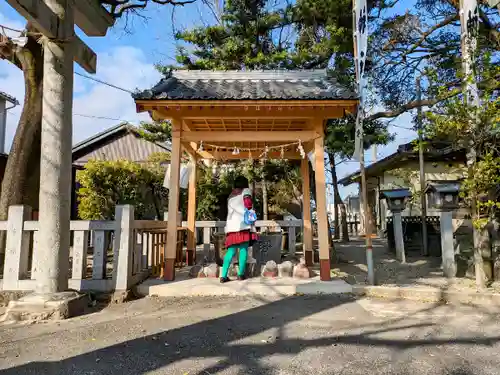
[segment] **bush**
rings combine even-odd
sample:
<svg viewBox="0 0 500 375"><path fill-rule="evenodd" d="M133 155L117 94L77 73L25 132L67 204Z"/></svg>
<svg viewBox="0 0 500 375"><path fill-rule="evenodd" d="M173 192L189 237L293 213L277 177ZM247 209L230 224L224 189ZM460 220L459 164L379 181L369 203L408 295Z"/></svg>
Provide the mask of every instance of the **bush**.
<svg viewBox="0 0 500 375"><path fill-rule="evenodd" d="M137 219L153 218L157 216L162 216L166 200L166 190L162 186L164 174L161 169L124 160L114 161L101 161L91 160L85 165L85 169L77 173L77 180L80 185L78 192L79 205L78 209L80 218L86 220L113 220L116 205L129 204L135 206L135 215Z"/></svg>

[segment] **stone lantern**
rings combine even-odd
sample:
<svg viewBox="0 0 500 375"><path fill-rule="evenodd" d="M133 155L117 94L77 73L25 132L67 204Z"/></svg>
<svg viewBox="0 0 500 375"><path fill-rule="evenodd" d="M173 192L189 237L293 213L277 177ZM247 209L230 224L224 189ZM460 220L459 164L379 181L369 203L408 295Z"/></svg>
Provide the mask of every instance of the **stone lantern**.
<svg viewBox="0 0 500 375"><path fill-rule="evenodd" d="M456 269L453 234L453 210L459 208L458 198L459 200L460 185L460 181L433 181L428 183L425 192L428 196L428 202L430 207L439 210L440 214L440 227L441 237L442 259L442 264L444 275L449 278L455 277L456 273Z"/></svg>
<svg viewBox="0 0 500 375"><path fill-rule="evenodd" d="M458 203L460 188L460 183L457 181L433 181L428 183L425 192L428 197L428 203L430 207L436 209L440 211L450 211L458 208L460 203Z"/></svg>
<svg viewBox="0 0 500 375"><path fill-rule="evenodd" d="M386 200L387 204L393 215L393 227L397 259L403 263L406 263L405 254L401 212L406 208L407 201L411 198L411 193L409 189L394 189L390 190L382 190L380 193L382 198Z"/></svg>

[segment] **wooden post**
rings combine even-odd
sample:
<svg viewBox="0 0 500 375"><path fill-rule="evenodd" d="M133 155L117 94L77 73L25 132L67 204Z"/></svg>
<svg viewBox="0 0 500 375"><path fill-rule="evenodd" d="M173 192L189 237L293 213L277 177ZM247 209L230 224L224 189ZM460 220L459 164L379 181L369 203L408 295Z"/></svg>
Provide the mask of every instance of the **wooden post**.
<svg viewBox="0 0 500 375"><path fill-rule="evenodd" d="M304 256L306 263L306 265L311 266L313 263L313 238L312 233L311 212L311 208L310 187L309 162L307 158L301 160L302 187L303 195L303 244Z"/></svg>
<svg viewBox="0 0 500 375"><path fill-rule="evenodd" d="M181 148L181 122L177 119L172 119L172 134L170 174L168 213L177 213L179 205L179 182L180 170ZM177 215L173 214L168 216L167 233L167 237L164 262L163 267L163 278L167 281L173 281L175 278L175 266L177 242Z"/></svg>
<svg viewBox="0 0 500 375"><path fill-rule="evenodd" d="M324 162L324 143L323 136L322 136L314 140L315 152L315 174L316 196L316 205L318 232L319 258L320 260L320 279L323 281L327 281L331 280L330 271L329 235L329 229L327 216L325 167ZM323 127L321 122L321 132L323 132Z"/></svg>
<svg viewBox="0 0 500 375"><path fill-rule="evenodd" d="M196 215L196 181L197 165L196 160L192 157L192 165L190 177L189 181L188 204L188 215L187 219L188 223L187 243L186 260L187 265L194 265L196 258L196 229L195 225Z"/></svg>

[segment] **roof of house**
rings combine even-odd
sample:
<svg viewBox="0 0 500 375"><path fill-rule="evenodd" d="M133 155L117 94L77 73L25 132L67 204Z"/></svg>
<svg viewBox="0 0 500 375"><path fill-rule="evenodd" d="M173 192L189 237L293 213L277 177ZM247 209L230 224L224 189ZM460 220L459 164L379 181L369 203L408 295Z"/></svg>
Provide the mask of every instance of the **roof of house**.
<svg viewBox="0 0 500 375"><path fill-rule="evenodd" d="M400 189L384 190L380 191L380 194L386 198L390 199L394 199L410 197L411 193L409 189L402 188Z"/></svg>
<svg viewBox="0 0 500 375"><path fill-rule="evenodd" d="M160 82L150 89L134 93L133 97L137 100L156 100L160 99L169 100L340 100L357 99L357 94L327 75L327 70L303 70L299 71L285 70L239 71L212 71L190 70L180 70L169 72Z"/></svg>
<svg viewBox="0 0 500 375"><path fill-rule="evenodd" d="M434 191L438 193L458 193L460 190L461 185L460 181L451 181L445 180L447 181L430 181L427 183L426 192L429 191Z"/></svg>
<svg viewBox="0 0 500 375"><path fill-rule="evenodd" d="M18 100L14 97L2 91L0 91L0 98L4 100L9 102L14 105L19 105L19 104Z"/></svg>
<svg viewBox="0 0 500 375"><path fill-rule="evenodd" d="M376 176L387 170L393 169L410 160L418 160L418 152L413 141L399 146L396 152L366 167L365 172L367 177L372 176ZM449 145L449 143L436 141L438 142L428 142L427 148L424 153L424 160L432 162L447 160L451 160L466 161L465 153L467 152L463 149L457 149ZM344 186L346 186L359 181L360 177L360 172L359 170L344 177L337 182Z"/></svg>
<svg viewBox="0 0 500 375"><path fill-rule="evenodd" d="M107 129L88 138L74 145L72 149L73 160L77 159L83 155L88 153L95 149L104 145L128 133L136 133L134 126L127 123L122 123ZM167 143L151 142L168 152L172 151L171 150L170 144Z"/></svg>

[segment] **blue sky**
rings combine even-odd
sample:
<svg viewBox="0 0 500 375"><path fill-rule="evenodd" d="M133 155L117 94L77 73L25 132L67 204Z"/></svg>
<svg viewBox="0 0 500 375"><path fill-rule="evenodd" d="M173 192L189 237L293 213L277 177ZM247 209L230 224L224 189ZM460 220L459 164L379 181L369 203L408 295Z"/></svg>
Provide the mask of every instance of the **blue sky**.
<svg viewBox="0 0 500 375"><path fill-rule="evenodd" d="M141 14L145 18L131 17L127 20L122 20L104 37L96 37L90 38L80 33L82 38L98 54L98 68L95 77L128 90L150 87L161 78L154 68L155 63L172 63L175 50L175 41L173 37L172 18L174 16L176 29L180 29L203 24L203 20L212 19L210 13L200 3L180 7L161 6L153 5ZM141 120L148 120L148 115L135 113L135 106L129 94L75 75L74 115L73 124L74 142L78 142L123 120L136 124ZM7 61L0 60L0 90L15 96L22 102L24 91L22 76L19 70ZM416 137L416 133L403 128L411 127L411 116L403 115L392 123L390 130L397 135L394 143L377 149L377 158L382 158L394 152L399 144L408 142ZM20 29L24 28L24 19L5 2L0 2L0 24ZM8 117L6 150L10 147L21 109L17 107L10 111ZM338 165L338 176L342 177L355 171L360 167L354 160ZM357 193L357 185L340 189L343 196ZM372 160L373 150L367 150L366 159L369 164ZM401 7L410 5L414 0L403 1ZM76 72L84 73L79 67L75 67Z"/></svg>

